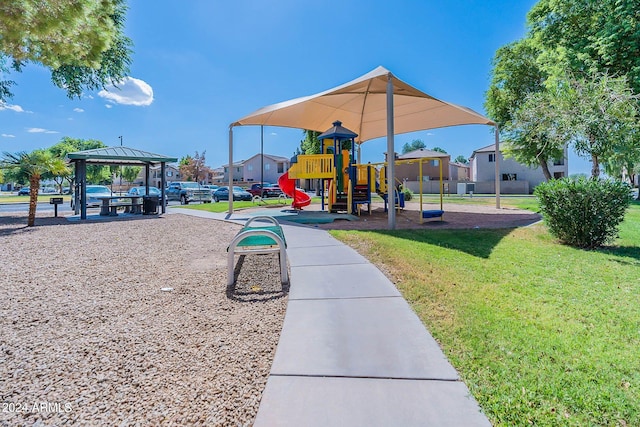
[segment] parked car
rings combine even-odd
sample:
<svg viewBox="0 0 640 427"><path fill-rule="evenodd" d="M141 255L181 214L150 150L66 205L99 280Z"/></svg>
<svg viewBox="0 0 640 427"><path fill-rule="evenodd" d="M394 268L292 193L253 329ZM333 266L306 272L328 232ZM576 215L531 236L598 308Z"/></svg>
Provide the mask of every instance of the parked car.
<svg viewBox="0 0 640 427"><path fill-rule="evenodd" d="M127 193L128 196L138 196L142 197L147 195L145 186L139 186L135 187L131 187ZM156 187L149 186L149 196L157 196L159 199L161 196L161 190ZM166 193L164 199L165 205L168 203L167 198Z"/></svg>
<svg viewBox="0 0 640 427"><path fill-rule="evenodd" d="M30 187L22 187L18 192L17 194L18 196L25 195L29 195L30 193Z"/></svg>
<svg viewBox="0 0 640 427"><path fill-rule="evenodd" d="M213 197L213 193L220 187L218 185L208 184L210 185L205 185L202 187L207 188L211 191L211 193Z"/></svg>
<svg viewBox="0 0 640 427"><path fill-rule="evenodd" d="M181 204L187 204L191 202L198 201L209 203L212 201L212 195L210 189L204 187L195 182L171 182L165 193L169 201L174 200L180 201Z"/></svg>
<svg viewBox="0 0 640 427"><path fill-rule="evenodd" d="M102 202L101 197L108 197L113 195L109 187L101 185L87 185L86 187L87 207L97 207L101 206ZM71 200L71 209L75 209L75 195L72 195Z"/></svg>
<svg viewBox="0 0 640 427"><path fill-rule="evenodd" d="M271 184L269 185L265 185L262 192L262 196L263 198L268 197L278 197L283 194L283 192L279 186L278 184Z"/></svg>
<svg viewBox="0 0 640 427"><path fill-rule="evenodd" d="M273 184L266 182L262 182L264 183L255 183L250 186L246 191L253 195L251 196L255 196L266 197L264 196L263 195L263 188L264 188L269 186Z"/></svg>
<svg viewBox="0 0 640 427"><path fill-rule="evenodd" d="M234 186L232 192L233 190L233 201L251 201L253 197L252 194L238 186ZM225 187L220 187L214 192L213 199L215 202L219 202L221 200L229 200L229 190L228 186L223 186Z"/></svg>

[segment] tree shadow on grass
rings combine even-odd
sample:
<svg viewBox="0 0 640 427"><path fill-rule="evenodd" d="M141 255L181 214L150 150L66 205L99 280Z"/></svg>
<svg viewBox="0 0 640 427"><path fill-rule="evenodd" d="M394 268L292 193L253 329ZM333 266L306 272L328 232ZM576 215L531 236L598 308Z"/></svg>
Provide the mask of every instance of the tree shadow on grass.
<svg viewBox="0 0 640 427"><path fill-rule="evenodd" d="M612 247L605 247L595 250L603 254L614 255L610 260L626 265L636 265L640 266L640 247L636 246L616 246Z"/></svg>
<svg viewBox="0 0 640 427"><path fill-rule="evenodd" d="M379 230L367 231L367 233L374 233L404 239L418 243L424 243L439 246L444 248L456 250L481 258L489 258L494 248L499 244L502 239L513 231L513 228L501 228L497 229L477 229L417 230L413 229L401 230Z"/></svg>

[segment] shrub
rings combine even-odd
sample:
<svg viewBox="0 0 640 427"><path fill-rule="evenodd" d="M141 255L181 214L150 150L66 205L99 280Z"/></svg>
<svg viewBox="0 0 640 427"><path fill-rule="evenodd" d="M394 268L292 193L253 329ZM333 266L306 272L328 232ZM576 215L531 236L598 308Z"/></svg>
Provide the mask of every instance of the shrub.
<svg viewBox="0 0 640 427"><path fill-rule="evenodd" d="M537 186L534 193L538 199L541 211L551 234L564 243L581 248L595 248L611 241L618 236L618 227L624 218L625 212L631 201L631 189L627 184L619 181L587 179L582 177L577 179L565 178L544 183Z"/></svg>
<svg viewBox="0 0 640 427"><path fill-rule="evenodd" d="M404 194L404 199L405 201L409 201L412 200L413 196L414 193L409 189L403 186L402 185L401 190Z"/></svg>

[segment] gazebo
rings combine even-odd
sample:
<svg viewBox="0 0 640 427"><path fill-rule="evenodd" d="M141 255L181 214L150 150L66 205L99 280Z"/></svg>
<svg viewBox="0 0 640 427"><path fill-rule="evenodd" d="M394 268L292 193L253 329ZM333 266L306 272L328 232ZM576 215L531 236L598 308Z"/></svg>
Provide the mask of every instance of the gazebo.
<svg viewBox="0 0 640 427"><path fill-rule="evenodd" d="M86 165L90 164L107 166L112 165L141 166L145 167L145 184L148 195L150 172L150 167L159 164L161 168L161 200L165 200L165 167L166 163L177 162L179 159L122 146L115 146L75 152L67 154L67 159L74 164L75 172L75 179L76 215L80 207L80 219L86 219ZM166 207L164 203L160 203L162 213L166 213Z"/></svg>

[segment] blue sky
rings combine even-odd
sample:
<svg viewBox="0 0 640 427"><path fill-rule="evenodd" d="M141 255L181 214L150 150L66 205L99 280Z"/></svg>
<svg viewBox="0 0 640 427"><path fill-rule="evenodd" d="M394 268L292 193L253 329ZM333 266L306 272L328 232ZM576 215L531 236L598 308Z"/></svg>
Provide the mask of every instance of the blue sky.
<svg viewBox="0 0 640 427"><path fill-rule="evenodd" d="M21 72L7 76L16 82L13 99L0 107L0 152L50 147L65 136L84 139L98 139L109 145L119 145L121 135L124 145L178 158L206 150L207 165L217 167L228 162L228 124L266 105L320 92L359 77L380 65L390 70L396 77L437 98L465 106L484 114L484 94L488 87L492 59L497 48L524 36L526 13L537 2L530 0L389 1L369 0L318 1L282 0L188 1L130 0L125 33L135 42L130 77L120 88L86 93L79 99L69 100L64 92L51 84L49 70L31 64ZM453 156L470 156L473 150L494 143L489 126L462 126L397 135L395 141L398 152L405 143L421 138L428 148L441 147ZM290 157L302 140L302 130L265 126L264 135L265 153ZM260 127L234 128L234 161L248 158L260 151ZM382 161L386 145L384 138L362 144L363 161ZM570 155L569 173L588 172L590 168L587 162Z"/></svg>

